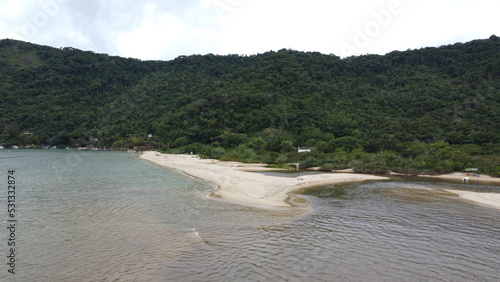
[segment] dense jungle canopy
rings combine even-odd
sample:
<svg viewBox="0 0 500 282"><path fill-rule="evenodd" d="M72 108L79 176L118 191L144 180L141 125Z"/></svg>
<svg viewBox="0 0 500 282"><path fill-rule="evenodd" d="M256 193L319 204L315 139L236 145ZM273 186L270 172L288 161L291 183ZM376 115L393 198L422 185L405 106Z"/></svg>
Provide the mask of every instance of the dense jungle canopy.
<svg viewBox="0 0 500 282"><path fill-rule="evenodd" d="M285 49L250 56L230 55L200 55L182 56L170 61L144 61L101 54L69 48L55 48L7 39L0 41L0 140L3 145L39 145L69 147L90 146L112 148L153 147L167 151L200 153L209 157L275 163L300 162L303 167L321 166L326 169L353 167L359 171L374 172L398 171L410 173L457 171L469 166L475 166L488 173L500 173L500 37L492 36L488 39L431 48L392 52L385 55L367 55L341 59L337 56ZM298 146L313 147L313 152L304 154L295 153Z"/></svg>

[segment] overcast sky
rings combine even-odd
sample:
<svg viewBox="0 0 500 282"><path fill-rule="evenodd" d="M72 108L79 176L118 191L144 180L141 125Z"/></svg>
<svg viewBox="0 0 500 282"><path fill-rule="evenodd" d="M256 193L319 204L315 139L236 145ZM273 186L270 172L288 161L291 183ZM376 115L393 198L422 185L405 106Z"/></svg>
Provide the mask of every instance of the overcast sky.
<svg viewBox="0 0 500 282"><path fill-rule="evenodd" d="M180 55L203 54L254 54L286 48L302 51L316 51L326 54L334 54L342 57L364 54L384 54L394 50L414 49L429 46L438 46L487 38L494 34L500 37L500 0L494 0L324 0L107 0L0 0L0 39L11 38L54 47L70 47L102 53L149 60L170 60Z"/></svg>

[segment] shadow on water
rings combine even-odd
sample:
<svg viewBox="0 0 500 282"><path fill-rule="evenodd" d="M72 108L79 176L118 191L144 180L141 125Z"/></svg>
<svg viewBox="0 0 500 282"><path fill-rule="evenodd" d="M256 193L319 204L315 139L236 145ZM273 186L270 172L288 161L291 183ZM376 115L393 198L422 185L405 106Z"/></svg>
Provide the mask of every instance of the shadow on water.
<svg viewBox="0 0 500 282"><path fill-rule="evenodd" d="M295 194L305 195L318 197L323 198L346 198L348 194L349 190L354 184L334 184L336 185L316 186L318 187L305 188L294 191Z"/></svg>

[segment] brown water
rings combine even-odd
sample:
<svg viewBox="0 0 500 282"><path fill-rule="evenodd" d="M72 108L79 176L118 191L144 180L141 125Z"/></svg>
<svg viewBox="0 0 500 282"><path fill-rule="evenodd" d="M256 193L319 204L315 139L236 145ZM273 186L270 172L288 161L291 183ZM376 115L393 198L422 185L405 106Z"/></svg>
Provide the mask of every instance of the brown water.
<svg viewBox="0 0 500 282"><path fill-rule="evenodd" d="M500 187L494 186L398 179L387 181L313 188L304 193L313 208L307 213L286 209L265 210L228 203L206 197L213 188L201 183L124 153L45 150L0 151L0 179L6 179L7 169L15 169L17 179L18 227L16 231L16 275L7 274L7 230L0 232L1 281L339 281L499 281L498 266L500 259L500 211L475 205L437 192L437 188L500 192ZM6 188L0 194L1 210L6 210ZM1 218L6 226L7 215L5 211Z"/></svg>

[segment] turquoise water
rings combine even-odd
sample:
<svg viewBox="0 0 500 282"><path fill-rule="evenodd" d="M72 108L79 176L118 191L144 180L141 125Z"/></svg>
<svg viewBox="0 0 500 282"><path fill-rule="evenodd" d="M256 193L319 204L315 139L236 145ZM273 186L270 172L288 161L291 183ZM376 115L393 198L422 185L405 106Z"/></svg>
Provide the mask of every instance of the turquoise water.
<svg viewBox="0 0 500 282"><path fill-rule="evenodd" d="M413 179L395 179L387 181L320 187L305 191L302 196L310 201L311 211L306 213L290 209L266 210L229 203L207 197L214 188L123 152L89 152L62 150L1 150L0 156L0 185L1 222L7 227L7 170L16 170L16 275L7 273L8 229L0 232L1 281L341 281L499 281L498 264L500 260L500 211L436 193L437 188L500 192L500 186L437 182Z"/></svg>

